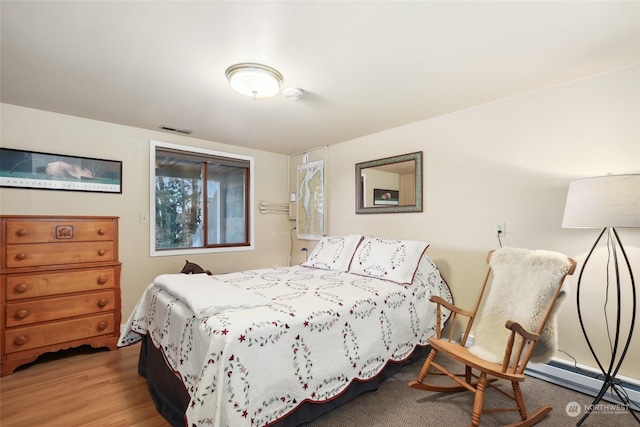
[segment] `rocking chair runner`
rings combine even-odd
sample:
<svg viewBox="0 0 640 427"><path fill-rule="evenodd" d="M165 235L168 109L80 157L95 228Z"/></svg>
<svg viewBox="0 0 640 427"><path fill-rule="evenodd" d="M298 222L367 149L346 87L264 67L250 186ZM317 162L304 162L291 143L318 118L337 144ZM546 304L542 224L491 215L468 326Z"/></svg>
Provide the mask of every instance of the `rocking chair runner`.
<svg viewBox="0 0 640 427"><path fill-rule="evenodd" d="M519 383L525 380L524 371L529 360L542 362L550 359L555 350L555 311L557 301L565 294L561 289L566 276L574 273L576 265L574 260L556 252L515 248L502 248L488 253L489 268L473 311L461 309L436 296L431 297L431 301L437 303L437 337L429 340L431 350L416 381L409 382L409 387L440 392L457 392L467 390L475 393L470 426L478 427L482 412L518 411L521 419L509 426L533 426L551 411L551 406L543 406L532 412L527 413ZM461 344L453 340L453 326L446 339L441 336L440 313L443 308L451 311L454 325L458 316L466 316L468 320ZM487 385L516 402L517 406L505 408L483 408L485 392ZM463 374L453 373L433 360L440 353L464 364L466 369ZM445 375L456 382L449 385L433 384L423 382L429 375ZM511 382L513 395L491 384L496 380L506 380ZM475 322L474 345L468 347L464 346ZM482 310L478 312L486 289L487 293Z"/></svg>

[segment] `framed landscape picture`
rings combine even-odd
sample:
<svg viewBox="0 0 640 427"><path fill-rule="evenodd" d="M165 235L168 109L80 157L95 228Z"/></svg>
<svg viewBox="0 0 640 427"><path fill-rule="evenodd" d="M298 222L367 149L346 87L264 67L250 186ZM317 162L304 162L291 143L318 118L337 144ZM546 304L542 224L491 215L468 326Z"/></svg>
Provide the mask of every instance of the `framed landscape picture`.
<svg viewBox="0 0 640 427"><path fill-rule="evenodd" d="M122 161L81 157L4 148L0 148L0 187L7 187L31 189L77 191L109 193L122 193Z"/></svg>
<svg viewBox="0 0 640 427"><path fill-rule="evenodd" d="M374 205L398 206L399 202L399 192L400 191L396 190L374 189Z"/></svg>

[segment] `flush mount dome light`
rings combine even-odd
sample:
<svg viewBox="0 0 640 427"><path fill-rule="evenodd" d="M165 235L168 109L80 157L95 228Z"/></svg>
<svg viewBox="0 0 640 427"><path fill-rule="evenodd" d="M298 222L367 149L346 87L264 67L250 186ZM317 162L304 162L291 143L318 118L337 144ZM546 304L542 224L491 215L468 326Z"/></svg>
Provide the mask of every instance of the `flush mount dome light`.
<svg viewBox="0 0 640 427"><path fill-rule="evenodd" d="M252 99L270 97L277 94L283 81L283 76L275 69L261 64L251 63L241 63L230 66L226 71L226 76L229 81L232 88L239 93L254 98Z"/></svg>

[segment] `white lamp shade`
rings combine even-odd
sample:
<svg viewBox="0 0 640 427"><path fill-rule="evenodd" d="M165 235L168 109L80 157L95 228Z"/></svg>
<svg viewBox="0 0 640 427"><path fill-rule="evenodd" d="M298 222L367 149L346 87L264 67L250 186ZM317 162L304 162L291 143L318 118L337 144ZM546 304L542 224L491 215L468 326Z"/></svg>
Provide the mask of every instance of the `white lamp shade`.
<svg viewBox="0 0 640 427"><path fill-rule="evenodd" d="M265 98L273 96L277 94L284 78L277 70L261 64L247 63L233 65L226 70L226 75L232 88L237 92L250 97L257 98Z"/></svg>
<svg viewBox="0 0 640 427"><path fill-rule="evenodd" d="M582 179L571 182L569 187L562 224L562 228L602 228L606 227L623 228L635 228L640 227L640 174L632 175L612 175Z"/></svg>

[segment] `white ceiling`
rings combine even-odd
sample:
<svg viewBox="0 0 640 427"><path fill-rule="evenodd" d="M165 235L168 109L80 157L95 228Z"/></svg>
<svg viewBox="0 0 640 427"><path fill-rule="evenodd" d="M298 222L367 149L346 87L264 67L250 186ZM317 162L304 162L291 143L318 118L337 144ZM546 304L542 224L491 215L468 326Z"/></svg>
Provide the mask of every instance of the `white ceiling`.
<svg viewBox="0 0 640 427"><path fill-rule="evenodd" d="M251 1L180 1L38 2L1 1L1 102L155 130L162 125L195 131L192 137L287 154L345 141L393 127L604 72L640 62L640 1L585 1L469 1L357 1ZM239 62L258 62L274 67L284 75L284 87L299 87L306 93L300 101L289 101L280 96L256 101L233 92L225 78L225 68Z"/></svg>

